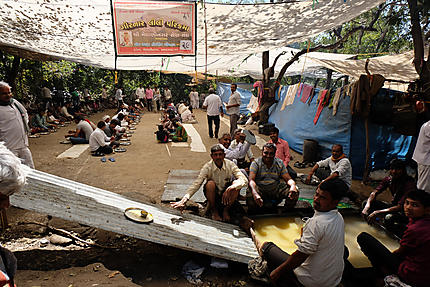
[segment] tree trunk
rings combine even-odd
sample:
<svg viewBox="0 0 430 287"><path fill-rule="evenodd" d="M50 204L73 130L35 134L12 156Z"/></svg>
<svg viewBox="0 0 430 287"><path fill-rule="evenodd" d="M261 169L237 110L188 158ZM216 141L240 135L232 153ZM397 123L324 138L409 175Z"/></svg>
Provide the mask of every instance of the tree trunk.
<svg viewBox="0 0 430 287"><path fill-rule="evenodd" d="M12 66L8 69L7 78L6 80L11 87L13 92L14 91L16 90L16 79L19 72L20 62L21 64L21 58L17 56L14 56L13 59Z"/></svg>
<svg viewBox="0 0 430 287"><path fill-rule="evenodd" d="M331 69L326 69L327 75L326 88L327 90L330 89L331 84L332 80L332 76L333 72Z"/></svg>
<svg viewBox="0 0 430 287"><path fill-rule="evenodd" d="M413 39L414 49L414 63L415 69L419 76L421 83L421 87L422 91L427 91L423 94L424 100L430 100L430 72L429 68L428 63L424 58L424 42L422 30L420 21L420 17L419 10L417 6L417 0L408 0L409 9L411 20L411 34Z"/></svg>
<svg viewBox="0 0 430 287"><path fill-rule="evenodd" d="M262 105L259 112L260 117L259 124L263 124L268 122L269 115L268 114L268 110L273 103L272 102L269 106L269 90L268 90L270 83L270 79L269 70L270 66L269 61L269 51L265 51L263 52L262 61L263 83L263 90Z"/></svg>

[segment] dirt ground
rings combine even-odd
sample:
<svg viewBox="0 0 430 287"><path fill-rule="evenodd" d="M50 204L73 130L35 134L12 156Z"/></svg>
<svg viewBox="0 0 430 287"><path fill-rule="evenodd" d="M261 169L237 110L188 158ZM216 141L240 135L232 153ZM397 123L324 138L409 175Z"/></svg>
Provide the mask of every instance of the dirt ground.
<svg viewBox="0 0 430 287"><path fill-rule="evenodd" d="M45 214L39 214L11 207L7 212L11 227L0 234L2 244L13 251L18 259L18 269L16 277L17 286L28 287L45 286L192 286L181 276L181 268L187 261L191 260L207 268L202 277L205 286L261 286L247 276L247 266L230 262L228 270L219 270L209 267L210 258L205 256L169 247L158 245L51 217ZM170 169L191 169L198 170L210 158L208 153L191 152L190 148L178 147L156 143L154 132L159 119L159 114L146 112L131 139L132 145L126 147L128 152L112 155L117 161L101 163L100 158L90 156L89 150L76 159L56 159L58 155L71 146L59 143L67 132L75 127L73 123L60 129L55 133L37 138L30 138L30 146L34 159L36 169L121 194L134 200L159 204ZM47 247L41 246L41 239L47 238L53 233L57 233L43 226L32 224L34 222L73 232L84 240L89 239L111 248L85 247L76 242L63 242L62 245L49 243ZM194 112L199 123L194 125L207 149L218 141L208 137L206 115L204 111L198 110ZM371 189L354 181L353 189L366 196ZM91 116L91 121L98 122L105 113L112 115L113 110ZM228 132L229 128L222 121L220 135L224 132ZM251 146L255 156L259 156L261 152L256 146ZM294 157L292 163L303 158L299 154L292 152ZM256 125L249 128L258 134ZM258 135L267 141L268 136ZM307 172L310 168L296 171Z"/></svg>

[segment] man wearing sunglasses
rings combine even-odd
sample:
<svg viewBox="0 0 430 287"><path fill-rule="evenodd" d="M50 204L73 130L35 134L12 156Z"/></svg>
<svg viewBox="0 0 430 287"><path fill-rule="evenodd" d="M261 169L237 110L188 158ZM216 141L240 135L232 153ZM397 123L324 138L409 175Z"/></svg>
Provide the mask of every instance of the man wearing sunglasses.
<svg viewBox="0 0 430 287"><path fill-rule="evenodd" d="M247 192L247 199L248 213L262 213L273 212L281 201L285 198L285 208L293 208L298 200L299 194L295 182L289 174L284 164L280 159L275 157L276 151L276 145L272 143L268 143L263 146L262 156L251 163L249 175L249 188Z"/></svg>

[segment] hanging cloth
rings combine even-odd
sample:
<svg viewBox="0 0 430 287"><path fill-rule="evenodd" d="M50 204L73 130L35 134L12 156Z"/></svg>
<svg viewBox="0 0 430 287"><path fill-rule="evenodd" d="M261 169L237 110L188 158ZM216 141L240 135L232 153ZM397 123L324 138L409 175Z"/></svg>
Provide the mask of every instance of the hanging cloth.
<svg viewBox="0 0 430 287"><path fill-rule="evenodd" d="M254 89L255 88L257 88L257 93L258 103L260 106L261 102L263 95L263 85L262 81L258 81L253 84Z"/></svg>
<svg viewBox="0 0 430 287"><path fill-rule="evenodd" d="M304 84L302 89L302 93L301 100L303 103L306 103L309 97L313 92L313 87L309 85Z"/></svg>
<svg viewBox="0 0 430 287"><path fill-rule="evenodd" d="M333 113L332 113L334 117L336 115L339 102L343 89L344 88L338 88L335 92L334 96L333 97Z"/></svg>
<svg viewBox="0 0 430 287"><path fill-rule="evenodd" d="M284 86L280 85L275 92L275 101L277 101L277 103L280 99L281 92L283 87Z"/></svg>
<svg viewBox="0 0 430 287"><path fill-rule="evenodd" d="M301 83L298 90L297 95L300 99L300 95L301 96L304 84Z"/></svg>
<svg viewBox="0 0 430 287"><path fill-rule="evenodd" d="M281 106L281 111L283 111L284 110L286 106L291 105L293 104L295 96L298 90L299 86L299 84L297 84L289 86L288 90L285 97L282 107Z"/></svg>
<svg viewBox="0 0 430 287"><path fill-rule="evenodd" d="M320 98L316 114L313 121L314 123L314 125L316 125L319 119L321 113L324 107L326 97L328 93L328 90L322 90L321 93L321 98Z"/></svg>

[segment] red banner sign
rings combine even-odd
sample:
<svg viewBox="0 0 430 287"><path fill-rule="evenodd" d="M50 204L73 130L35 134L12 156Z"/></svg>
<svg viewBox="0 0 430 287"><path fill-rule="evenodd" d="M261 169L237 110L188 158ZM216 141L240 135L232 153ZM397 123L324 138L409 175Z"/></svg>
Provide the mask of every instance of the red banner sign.
<svg viewBox="0 0 430 287"><path fill-rule="evenodd" d="M168 1L158 2L144 2L122 1L117 0L113 2L114 16L114 24L116 40L116 47L118 56L131 55L135 56L142 55L160 56L179 55L188 55L192 56L196 54L195 47L196 47L195 38L196 25L195 2L172 2Z"/></svg>

